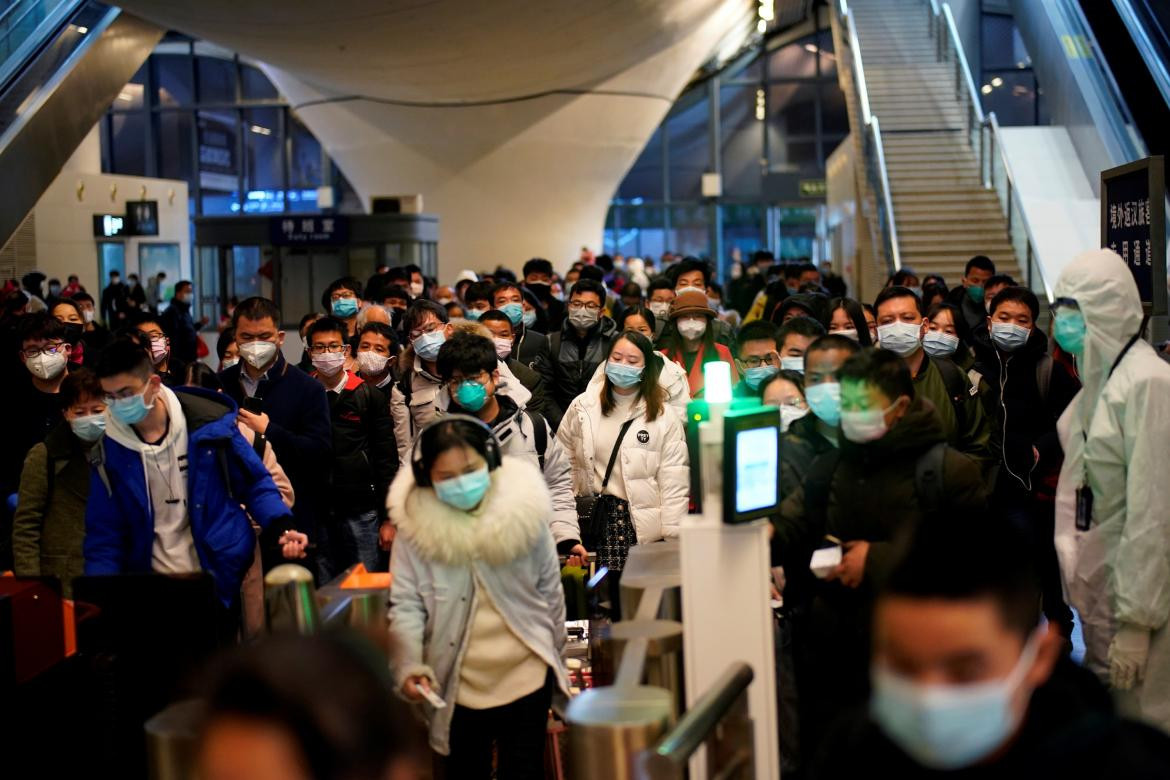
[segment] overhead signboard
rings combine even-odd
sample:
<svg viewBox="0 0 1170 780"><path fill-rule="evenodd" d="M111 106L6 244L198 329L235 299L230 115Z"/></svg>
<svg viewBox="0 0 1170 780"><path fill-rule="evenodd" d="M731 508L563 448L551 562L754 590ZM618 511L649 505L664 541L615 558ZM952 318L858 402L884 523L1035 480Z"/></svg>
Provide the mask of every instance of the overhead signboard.
<svg viewBox="0 0 1170 780"><path fill-rule="evenodd" d="M1164 157L1153 156L1101 172L1101 245L1118 253L1133 274L1145 311L1158 316L1167 312L1166 270L1165 201Z"/></svg>
<svg viewBox="0 0 1170 780"><path fill-rule="evenodd" d="M271 244L279 246L321 244L334 245L343 244L348 241L348 221L346 217L337 215L318 215L316 216L288 216L271 218L269 223Z"/></svg>

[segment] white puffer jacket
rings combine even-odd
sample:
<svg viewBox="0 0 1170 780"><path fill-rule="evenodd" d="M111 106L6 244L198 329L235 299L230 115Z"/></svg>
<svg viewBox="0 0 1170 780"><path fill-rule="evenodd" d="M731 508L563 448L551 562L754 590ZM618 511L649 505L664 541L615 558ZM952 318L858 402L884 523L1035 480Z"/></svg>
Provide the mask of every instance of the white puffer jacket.
<svg viewBox="0 0 1170 780"><path fill-rule="evenodd" d="M662 413L653 421L647 421L645 402L638 400L629 414L636 420L622 441L616 468L620 468L639 544L677 536L680 525L688 510L689 492L689 463L683 419L673 406L665 404ZM587 391L572 401L563 418L557 437L571 459L574 491L577 496L592 495L595 475L594 436L602 417L600 389L591 384Z"/></svg>
<svg viewBox="0 0 1170 780"><path fill-rule="evenodd" d="M659 385L667 392L667 401L678 413L682 420L686 421L687 407L691 401L689 384L686 370L677 363L669 359L661 352L655 350L655 354L662 360L662 366L659 377ZM606 361L603 361L595 371L585 392L599 395L605 376Z"/></svg>

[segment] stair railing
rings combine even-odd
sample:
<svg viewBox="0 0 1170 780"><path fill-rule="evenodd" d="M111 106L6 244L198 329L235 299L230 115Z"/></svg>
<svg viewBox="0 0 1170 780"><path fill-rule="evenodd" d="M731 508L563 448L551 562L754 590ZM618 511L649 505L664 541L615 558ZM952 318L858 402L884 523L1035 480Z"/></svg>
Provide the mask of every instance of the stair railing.
<svg viewBox="0 0 1170 780"><path fill-rule="evenodd" d="M992 112L984 114L979 94L976 90L949 3L929 0L928 28L936 43L936 56L940 62L954 62L956 98L965 105L967 118L966 130L969 146L978 154L980 178L983 187L995 191L1005 218L1010 242L1026 278L1025 285L1039 296L1044 296L1050 303L1054 299L1051 285L1045 279L1036 256L1033 233L1019 198L1015 179L1008 161L996 115Z"/></svg>
<svg viewBox="0 0 1170 780"><path fill-rule="evenodd" d="M870 108L860 47L852 17L846 0L838 0L837 8L839 20L849 49L850 69L858 106L858 113L862 126L864 163L869 184L874 193L877 212L877 217L889 272L894 273L902 268L896 222L879 121Z"/></svg>

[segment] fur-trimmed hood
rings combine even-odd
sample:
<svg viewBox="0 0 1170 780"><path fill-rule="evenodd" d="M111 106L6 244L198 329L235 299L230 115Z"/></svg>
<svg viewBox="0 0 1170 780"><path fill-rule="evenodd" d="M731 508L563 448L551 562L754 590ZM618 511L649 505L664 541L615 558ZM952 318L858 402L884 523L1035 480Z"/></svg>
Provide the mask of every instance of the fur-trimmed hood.
<svg viewBox="0 0 1170 780"><path fill-rule="evenodd" d="M491 472L491 486L479 507L471 512L459 510L439 500L433 488L417 486L411 468L401 468L390 489L387 504L390 518L404 538L417 548L423 557L448 565L462 565L479 558L491 565L503 565L528 552L548 523L551 513L551 499L539 468L523 459L505 456L499 468Z"/></svg>

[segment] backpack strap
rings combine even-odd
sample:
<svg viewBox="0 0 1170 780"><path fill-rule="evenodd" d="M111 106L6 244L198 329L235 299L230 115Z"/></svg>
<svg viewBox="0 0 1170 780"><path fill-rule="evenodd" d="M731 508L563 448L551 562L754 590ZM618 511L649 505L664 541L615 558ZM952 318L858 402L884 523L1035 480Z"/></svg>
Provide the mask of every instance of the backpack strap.
<svg viewBox="0 0 1170 780"><path fill-rule="evenodd" d="M943 505L944 491L944 462L947 446L946 442L938 442L926 451L918 458L915 468L915 490L923 513L932 513L941 509Z"/></svg>
<svg viewBox="0 0 1170 780"><path fill-rule="evenodd" d="M548 437L547 425L542 415L525 409L525 413L533 425L535 443L538 456L539 465L542 472L544 471Z"/></svg>
<svg viewBox="0 0 1170 780"><path fill-rule="evenodd" d="M106 489L109 497L113 496L112 486L107 472L105 466L104 435L95 446L90 448L87 457L92 467L94 468Z"/></svg>

